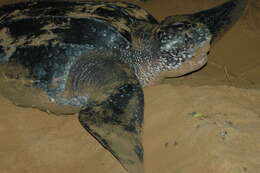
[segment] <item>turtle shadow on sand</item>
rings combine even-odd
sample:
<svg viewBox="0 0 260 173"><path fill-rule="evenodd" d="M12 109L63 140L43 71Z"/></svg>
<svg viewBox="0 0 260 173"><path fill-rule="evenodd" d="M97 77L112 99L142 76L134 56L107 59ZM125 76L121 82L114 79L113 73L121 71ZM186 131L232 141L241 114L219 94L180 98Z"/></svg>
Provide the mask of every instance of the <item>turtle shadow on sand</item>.
<svg viewBox="0 0 260 173"><path fill-rule="evenodd" d="M231 0L223 4L211 9L191 14L178 15L166 17L163 21L159 22L146 11L135 5L123 2L96 2L32 1L0 6L0 90L3 95L19 106L33 107L56 114L62 115L79 113L79 120L83 127L105 147L121 164L129 173L144 173L143 162L142 132L144 105L143 88L156 82L165 77L177 77L199 69L206 64L208 54L212 45L238 20L247 2L243 0Z"/></svg>

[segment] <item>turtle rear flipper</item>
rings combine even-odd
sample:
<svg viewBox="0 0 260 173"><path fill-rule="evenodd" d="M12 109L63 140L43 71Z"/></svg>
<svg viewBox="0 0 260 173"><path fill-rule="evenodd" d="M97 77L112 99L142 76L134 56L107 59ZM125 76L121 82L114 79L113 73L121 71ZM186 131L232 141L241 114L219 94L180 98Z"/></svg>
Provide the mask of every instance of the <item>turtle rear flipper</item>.
<svg viewBox="0 0 260 173"><path fill-rule="evenodd" d="M96 56L89 55L86 57L83 56L72 68L70 75L70 89L74 97L84 96L87 93L89 101L85 108L79 113L79 120L83 127L102 144L104 148L111 152L114 156L129 173L143 173L143 150L141 140L141 130L143 122L143 109L144 103L143 96L143 92L138 80L133 71L125 65L115 62L111 56L102 57L98 52Z"/></svg>

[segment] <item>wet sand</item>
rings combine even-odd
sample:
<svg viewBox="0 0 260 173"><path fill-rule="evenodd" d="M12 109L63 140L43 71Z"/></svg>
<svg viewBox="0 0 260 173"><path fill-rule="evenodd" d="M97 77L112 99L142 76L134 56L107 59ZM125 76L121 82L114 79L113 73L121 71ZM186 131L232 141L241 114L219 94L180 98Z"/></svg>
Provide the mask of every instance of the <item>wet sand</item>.
<svg viewBox="0 0 260 173"><path fill-rule="evenodd" d="M147 173L210 173L256 173L260 171L260 125L260 92L256 90L241 89L225 86L205 86L199 87L161 85L145 89L145 96L146 102L144 131L145 167ZM77 120L77 116L58 117L33 109L16 107L7 100L0 98L1 105L0 128L1 143L0 144L1 172L6 173L56 173L60 172L67 173L79 173L83 172L96 173L110 172L117 173L126 173L112 155L104 149L82 128Z"/></svg>
<svg viewBox="0 0 260 173"><path fill-rule="evenodd" d="M244 15L238 23L215 45L210 54L207 66L201 70L184 77L164 80L163 84L145 89L145 120L144 129L145 167L146 173L256 173L260 172L260 90L260 60L259 56L260 52L259 46L260 42L260 1L249 1L249 5ZM4 98L0 96L0 173L47 173L80 173L84 172L91 173L126 173L114 157L99 145L97 141L84 130L79 123L76 115L63 117L51 115L36 109L17 107ZM160 20L169 15L194 12L219 4L225 0L199 0L195 1L189 0L152 0L145 3L136 2L145 8ZM2 0L5 4L8 1Z"/></svg>

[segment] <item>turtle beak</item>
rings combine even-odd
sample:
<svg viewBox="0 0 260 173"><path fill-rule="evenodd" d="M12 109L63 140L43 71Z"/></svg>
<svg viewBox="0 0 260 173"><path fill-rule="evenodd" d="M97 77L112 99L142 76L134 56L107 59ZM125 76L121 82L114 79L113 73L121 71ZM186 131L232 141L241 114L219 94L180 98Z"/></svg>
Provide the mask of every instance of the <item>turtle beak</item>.
<svg viewBox="0 0 260 173"><path fill-rule="evenodd" d="M232 27L242 14L247 4L247 0L231 0L229 1L216 7L196 13L191 15L192 20L195 21L202 23L206 25L210 31L212 35L212 41L210 42L214 42L220 38L227 31Z"/></svg>

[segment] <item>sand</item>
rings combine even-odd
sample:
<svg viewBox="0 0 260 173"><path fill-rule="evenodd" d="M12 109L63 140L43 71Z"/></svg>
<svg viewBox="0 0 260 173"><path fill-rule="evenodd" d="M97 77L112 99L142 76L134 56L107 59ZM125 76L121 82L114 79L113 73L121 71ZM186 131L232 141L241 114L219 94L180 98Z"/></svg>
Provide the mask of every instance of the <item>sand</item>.
<svg viewBox="0 0 260 173"><path fill-rule="evenodd" d="M145 168L147 173L216 173L260 173L260 106L260 92L256 90L250 90L224 86L203 86L199 87L161 85L145 89L145 122L143 138L145 151ZM116 160L104 149L82 128L77 120L77 116L57 117L34 109L17 107L5 99L0 98L1 105L0 128L1 141L0 146L0 167L2 173L60 173L79 173L83 172L96 173L112 172L117 173L127 173Z"/></svg>
<svg viewBox="0 0 260 173"><path fill-rule="evenodd" d="M145 119L143 139L145 151L145 173L260 173L260 105L260 60L259 56L260 52L260 1L251 0L245 14L237 24L212 49L207 66L201 70L184 77L164 80L162 85L145 88ZM91 136L81 127L76 116L56 116L47 114L36 109L17 107L4 98L0 96L0 173L80 173L84 172L91 173L126 173L114 157L107 151ZM168 15L193 12L219 4L225 0L152 0L146 3L133 1L147 9L159 19L163 18ZM2 3L9 2L2 0Z"/></svg>

